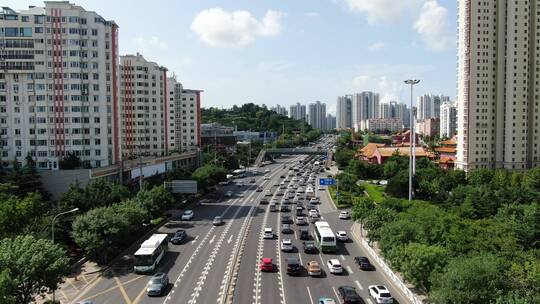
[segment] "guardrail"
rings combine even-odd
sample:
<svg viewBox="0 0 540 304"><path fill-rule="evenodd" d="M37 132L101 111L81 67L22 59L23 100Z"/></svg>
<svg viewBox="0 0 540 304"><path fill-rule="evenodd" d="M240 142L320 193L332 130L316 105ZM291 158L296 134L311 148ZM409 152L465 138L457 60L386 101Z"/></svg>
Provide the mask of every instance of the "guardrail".
<svg viewBox="0 0 540 304"><path fill-rule="evenodd" d="M423 304L423 301L418 298L405 284L400 277L396 275L393 271L386 263L369 244L365 238L364 239L360 233L362 229L359 223L354 223L352 228L353 236L357 236L362 247L366 250L369 255L371 260L375 261L379 266L379 267L392 282L394 286L398 288L411 304Z"/></svg>

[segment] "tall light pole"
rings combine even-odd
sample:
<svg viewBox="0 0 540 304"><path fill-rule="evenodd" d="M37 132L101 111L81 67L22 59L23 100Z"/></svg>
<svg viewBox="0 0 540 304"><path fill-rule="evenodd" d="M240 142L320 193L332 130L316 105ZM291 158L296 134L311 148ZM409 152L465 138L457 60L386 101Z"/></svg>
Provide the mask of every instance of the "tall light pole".
<svg viewBox="0 0 540 304"><path fill-rule="evenodd" d="M75 208L58 214L53 217L51 227L52 239L52 243L54 243L54 234L55 222L57 218L63 215L64 215L77 212L78 210L79 212L79 208ZM52 300L54 304L55 302L55 294L56 288L53 289Z"/></svg>
<svg viewBox="0 0 540 304"><path fill-rule="evenodd" d="M413 176L415 173L415 130L414 121L413 98L413 87L420 82L420 80L414 79L410 79L403 81L410 86L411 93L410 98L410 145L409 168L409 193L408 198L411 202L413 195L412 187L413 181Z"/></svg>

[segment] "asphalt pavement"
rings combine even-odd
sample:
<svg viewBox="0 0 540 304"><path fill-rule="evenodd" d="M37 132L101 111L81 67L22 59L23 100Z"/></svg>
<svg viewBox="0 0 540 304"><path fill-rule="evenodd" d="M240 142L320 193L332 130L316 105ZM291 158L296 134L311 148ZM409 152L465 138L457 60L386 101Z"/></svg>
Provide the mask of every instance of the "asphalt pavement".
<svg viewBox="0 0 540 304"><path fill-rule="evenodd" d="M236 283L233 289L233 303L279 303L283 304L318 303L319 297L332 297L340 304L337 288L342 285L352 285L367 303L374 303L367 291L369 285L382 284L387 286L398 303L408 303L381 271L361 271L354 262L354 256L367 256L362 247L353 241L339 244L337 253L331 254L307 254L303 252L298 231L300 227L295 224L291 225L295 233L286 235L281 234L281 216L286 214L295 219L295 212L270 212L268 205L259 205L260 199L268 189L281 201L281 197L276 196L277 188L275 184L283 180L280 176L287 175L288 169L283 169L283 164L289 166L302 157L282 158L276 163L257 170L269 169L270 180L264 180L262 173L255 177L257 183L249 184L250 176L236 181L244 182L245 186L240 188L233 184L222 187L221 192L233 191L236 196L198 205L193 208L195 216L191 221L171 220L160 229L160 233L173 233L178 229L185 229L190 237L183 245L169 245L169 250L157 269L168 274L170 283L164 296L151 298L146 295L146 284L151 276L132 273L132 260L125 258L86 288L82 290L72 303L88 299L96 303L127 304L150 303L170 304L175 303L223 303L231 280ZM352 220L341 220L326 191L317 191L321 201L319 208L322 220L328 222L333 231L344 230L351 236ZM286 272L286 258L298 257L304 267L310 261L318 261L323 271L322 277L309 277L305 267L299 276L289 276ZM341 275L329 274L326 262L332 258L338 258L346 271ZM272 257L275 267L275 272L260 272L259 263L262 257ZM293 252L281 252L280 241L284 238L291 238L296 248ZM263 239L262 232L265 227L271 227L275 235L274 239ZM222 226L212 226L212 219L219 214L225 219ZM314 240L314 224L302 226L308 228ZM233 269L237 259L239 266L237 274ZM263 192L255 192L257 186L264 187Z"/></svg>

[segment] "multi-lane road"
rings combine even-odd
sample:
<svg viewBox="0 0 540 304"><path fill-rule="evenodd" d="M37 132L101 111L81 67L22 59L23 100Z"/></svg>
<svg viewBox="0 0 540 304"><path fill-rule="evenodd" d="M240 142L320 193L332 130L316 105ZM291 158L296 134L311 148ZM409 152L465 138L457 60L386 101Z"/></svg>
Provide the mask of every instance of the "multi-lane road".
<svg viewBox="0 0 540 304"><path fill-rule="evenodd" d="M256 184L247 183L252 176L239 181L246 183L244 187L229 185L220 190L223 194L231 189L236 196L193 206L195 217L190 221L172 220L159 229L160 233L172 233L178 229L186 229L190 238L182 245L169 244L169 249L157 270L167 273L171 280L165 296L149 298L146 294L146 285L150 276L133 273L131 259L126 257L85 288L70 303L87 300L97 303L123 304L154 303L225 303L227 292L233 291L233 303L317 303L320 296L333 298L339 303L337 288L342 285L352 285L367 303L375 303L369 296L367 286L375 284L383 284L387 286L398 303L408 303L381 271L361 271L352 258L367 255L357 242L338 243L338 251L334 254L307 254L303 252L297 225L292 225L295 232L284 237L292 239L296 249L290 253L280 252L280 241L284 236L281 232L281 215L287 214L294 218L294 212L270 212L268 205L260 205L259 201L268 189L275 197L278 188L274 185L283 180L280 176L287 175L288 169L283 168L284 163L289 167L303 156L285 158L263 169L270 169L270 180L264 180L262 174L256 177ZM344 230L350 235L352 220L338 220L339 211L333 206L327 193L321 190L317 195L322 199L319 208L322 220L329 223L333 231ZM304 267L308 261L318 261L324 271L320 278L309 277L305 268L300 276L287 276L285 259L289 257L298 257ZM332 258L339 259L345 270L343 275L330 274L325 264ZM271 257L277 267L275 272L262 272L257 268L262 257ZM263 239L262 230L266 227L272 227L276 236L273 240ZM220 214L225 222L223 226L212 226L212 219ZM304 225L314 237L314 224ZM256 186L263 186L263 192L255 192Z"/></svg>

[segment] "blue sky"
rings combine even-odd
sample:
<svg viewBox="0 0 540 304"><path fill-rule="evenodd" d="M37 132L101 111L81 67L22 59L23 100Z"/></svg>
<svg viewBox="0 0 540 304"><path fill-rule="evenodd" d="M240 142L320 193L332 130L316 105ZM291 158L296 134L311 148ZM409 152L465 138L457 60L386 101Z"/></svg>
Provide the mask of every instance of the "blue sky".
<svg viewBox="0 0 540 304"><path fill-rule="evenodd" d="M408 90L401 80L414 76L422 80L416 90L418 94L431 92L449 95L454 100L456 83L456 0L273 0L231 1L183 0L179 1L151 0L81 0L72 2L97 12L107 19L115 20L120 26L120 54L141 52L146 58L168 67L187 88L204 89L203 106L229 106L250 102L271 106L276 104L289 105L298 102L307 103L319 100L326 102L329 112L334 112L335 99L339 95L370 90L379 92L384 100L395 98L408 101ZM22 10L29 5L43 5L43 1L3 0L3 5Z"/></svg>

